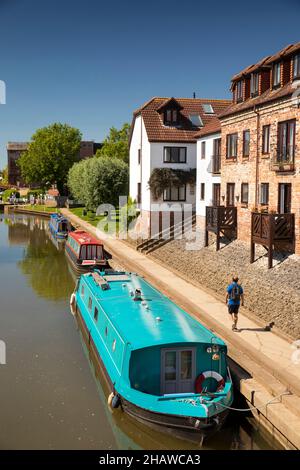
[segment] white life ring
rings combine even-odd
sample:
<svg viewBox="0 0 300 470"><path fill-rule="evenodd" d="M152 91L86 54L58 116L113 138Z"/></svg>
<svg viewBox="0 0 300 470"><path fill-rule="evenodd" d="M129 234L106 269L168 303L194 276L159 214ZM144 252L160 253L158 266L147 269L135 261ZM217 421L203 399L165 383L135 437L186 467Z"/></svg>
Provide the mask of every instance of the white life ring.
<svg viewBox="0 0 300 470"><path fill-rule="evenodd" d="M217 382L217 387L216 392L221 391L224 387L225 385L225 381L223 377L218 372L214 371L206 371L202 373L196 378L195 385L196 394L197 393L202 393L203 390L202 385L206 378L214 378Z"/></svg>

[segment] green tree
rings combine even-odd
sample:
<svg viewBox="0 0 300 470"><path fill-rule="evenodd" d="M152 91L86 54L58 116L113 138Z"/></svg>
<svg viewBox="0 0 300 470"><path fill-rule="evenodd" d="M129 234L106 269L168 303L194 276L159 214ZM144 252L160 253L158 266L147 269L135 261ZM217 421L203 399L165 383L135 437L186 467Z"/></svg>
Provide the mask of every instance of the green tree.
<svg viewBox="0 0 300 470"><path fill-rule="evenodd" d="M97 157L101 157L118 158L126 163L130 162L129 161L129 143L128 143L130 128L130 124L125 123L120 130L119 130L114 127L110 128L109 134L104 141L103 145L101 149L97 150L96 155Z"/></svg>
<svg viewBox="0 0 300 470"><path fill-rule="evenodd" d="M118 208L119 200L119 196L127 195L128 191L128 165L121 160L116 158L101 157L103 158L94 157L75 164L69 171L68 184L70 190L75 199L83 201L87 209L95 211L100 204L111 204Z"/></svg>
<svg viewBox="0 0 300 470"><path fill-rule="evenodd" d="M27 151L22 155L18 161L23 179L29 184L39 182L44 188L55 183L56 183L60 194L64 192L66 182L69 170L76 161L78 161L80 146L82 136L79 130L66 124L55 123L49 126L40 129L32 136L32 140Z"/></svg>
<svg viewBox="0 0 300 470"><path fill-rule="evenodd" d="M9 184L8 183L8 168L7 166L2 170L0 170L0 182L5 185Z"/></svg>

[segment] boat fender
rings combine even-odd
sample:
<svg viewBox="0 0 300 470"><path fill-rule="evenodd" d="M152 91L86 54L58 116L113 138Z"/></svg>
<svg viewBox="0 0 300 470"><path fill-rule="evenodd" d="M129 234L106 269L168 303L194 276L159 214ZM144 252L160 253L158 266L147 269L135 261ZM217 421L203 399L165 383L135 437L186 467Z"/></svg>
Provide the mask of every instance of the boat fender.
<svg viewBox="0 0 300 470"><path fill-rule="evenodd" d="M107 402L110 407L111 407L112 403L112 400L114 396L114 394L115 393L111 392L107 399Z"/></svg>
<svg viewBox="0 0 300 470"><path fill-rule="evenodd" d="M119 407L121 403L120 396L117 394L113 397L111 406L115 409Z"/></svg>
<svg viewBox="0 0 300 470"><path fill-rule="evenodd" d="M115 409L119 407L121 403L120 398L118 394L115 395L112 391L108 397L107 401L108 405L112 408Z"/></svg>
<svg viewBox="0 0 300 470"><path fill-rule="evenodd" d="M206 371L202 373L196 378L195 385L196 394L197 393L202 393L203 389L202 385L206 378L214 378L217 382L217 392L221 391L224 388L225 382L224 378L218 373L214 371Z"/></svg>
<svg viewBox="0 0 300 470"><path fill-rule="evenodd" d="M77 315L76 314L76 297L74 291L71 295L70 300L70 309L73 316Z"/></svg>

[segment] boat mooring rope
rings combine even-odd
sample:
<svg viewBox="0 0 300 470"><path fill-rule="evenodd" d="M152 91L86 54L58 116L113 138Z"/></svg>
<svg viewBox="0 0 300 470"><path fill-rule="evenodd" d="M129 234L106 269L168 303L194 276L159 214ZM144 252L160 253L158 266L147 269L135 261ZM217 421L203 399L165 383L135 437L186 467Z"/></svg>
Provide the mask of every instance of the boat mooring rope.
<svg viewBox="0 0 300 470"><path fill-rule="evenodd" d="M227 406L222 403L218 403L218 406L221 406L225 408L233 411L244 412L248 412L252 409L259 410L264 407L271 403L275 400L283 396L284 395L291 395L291 392L287 391L288 392L284 392L277 396L273 398L264 404L258 407L257 407L253 405L248 405L250 406L246 409L241 409Z"/></svg>

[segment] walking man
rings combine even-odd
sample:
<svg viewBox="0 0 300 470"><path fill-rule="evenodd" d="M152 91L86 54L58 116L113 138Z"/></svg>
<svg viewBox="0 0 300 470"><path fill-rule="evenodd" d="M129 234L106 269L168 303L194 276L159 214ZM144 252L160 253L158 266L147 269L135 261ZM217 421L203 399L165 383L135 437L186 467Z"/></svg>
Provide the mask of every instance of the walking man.
<svg viewBox="0 0 300 470"><path fill-rule="evenodd" d="M244 295L242 286L238 283L239 279L237 276L232 278L232 283L227 287L226 302L228 306L228 312L231 317L233 321L232 330L234 331L238 331L237 326L238 319L238 315L240 304L240 302L243 307L244 303Z"/></svg>

